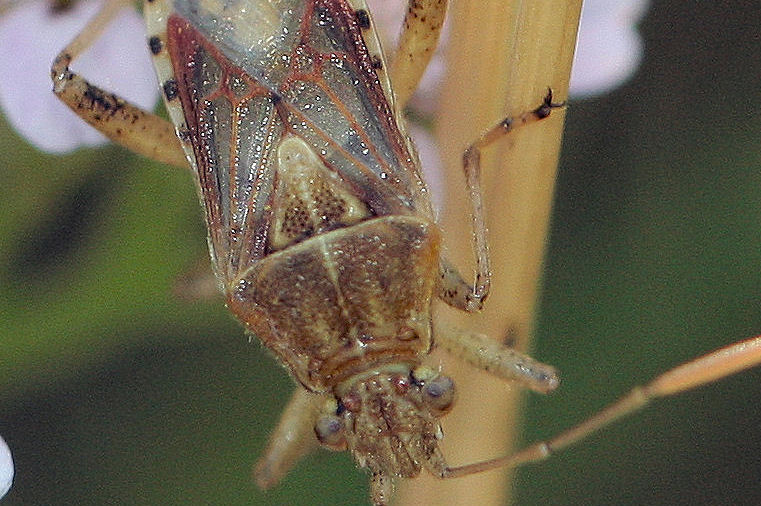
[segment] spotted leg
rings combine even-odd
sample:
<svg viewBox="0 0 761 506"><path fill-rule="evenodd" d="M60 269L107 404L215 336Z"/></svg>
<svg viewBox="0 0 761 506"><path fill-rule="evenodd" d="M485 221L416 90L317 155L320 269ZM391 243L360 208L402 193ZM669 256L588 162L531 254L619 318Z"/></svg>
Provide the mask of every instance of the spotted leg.
<svg viewBox="0 0 761 506"><path fill-rule="evenodd" d="M76 38L61 51L54 61L51 70L55 94L79 116L112 140L133 151L155 160L179 167L188 167L187 160L171 123L91 84L70 69L71 63L89 48L102 32L123 8L132 7L132 2L125 0L108 0L94 18L90 20Z"/></svg>
<svg viewBox="0 0 761 506"><path fill-rule="evenodd" d="M539 393L549 393L556 389L559 384L558 376L555 369L551 366L538 362L530 357L511 348L488 336L471 331L437 327L435 333L437 346L477 368L481 369L505 380L512 381L526 388Z"/></svg>
<svg viewBox="0 0 761 506"><path fill-rule="evenodd" d="M390 77L398 103L403 108L416 89L422 76L436 49L447 10L448 0L409 0L408 6L397 48L391 63Z"/></svg>

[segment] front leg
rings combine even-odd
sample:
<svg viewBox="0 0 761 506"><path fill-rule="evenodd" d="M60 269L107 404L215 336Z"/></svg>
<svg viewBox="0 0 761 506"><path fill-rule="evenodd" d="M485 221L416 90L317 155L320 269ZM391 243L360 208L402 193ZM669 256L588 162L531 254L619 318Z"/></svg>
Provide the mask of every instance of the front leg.
<svg viewBox="0 0 761 506"><path fill-rule="evenodd" d="M468 363L477 368L488 372L507 381L513 381L536 392L546 394L555 390L560 382L556 371L553 367L535 360L485 335L472 331L438 327L436 331L436 345L442 348L452 355Z"/></svg>
<svg viewBox="0 0 761 506"><path fill-rule="evenodd" d="M314 425L320 408L328 398L324 395L314 394L299 386L294 392L282 414L275 431L271 434L267 448L256 464L254 470L254 478L257 484L261 489L265 490L275 486L300 458L318 446L314 430Z"/></svg>

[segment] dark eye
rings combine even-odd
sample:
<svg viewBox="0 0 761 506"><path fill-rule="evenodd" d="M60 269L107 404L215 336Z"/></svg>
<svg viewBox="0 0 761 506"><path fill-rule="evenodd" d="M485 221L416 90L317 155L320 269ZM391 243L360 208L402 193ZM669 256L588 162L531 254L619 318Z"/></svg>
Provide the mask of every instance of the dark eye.
<svg viewBox="0 0 761 506"><path fill-rule="evenodd" d="M318 418L314 427L315 433L318 439L322 444L331 449L340 451L345 449L346 443L343 431L344 427L343 422L337 415L323 415Z"/></svg>
<svg viewBox="0 0 761 506"><path fill-rule="evenodd" d="M453 380L447 376L439 375L425 382L422 389L423 396L427 404L434 410L442 414L448 411L451 407L453 403L455 395L455 388Z"/></svg>

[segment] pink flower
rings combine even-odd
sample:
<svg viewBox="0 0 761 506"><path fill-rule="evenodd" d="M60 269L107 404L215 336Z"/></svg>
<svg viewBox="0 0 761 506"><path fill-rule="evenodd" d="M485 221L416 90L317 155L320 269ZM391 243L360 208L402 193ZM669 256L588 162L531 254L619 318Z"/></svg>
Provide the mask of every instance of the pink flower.
<svg viewBox="0 0 761 506"><path fill-rule="evenodd" d="M12 126L31 143L43 151L61 153L83 146L93 146L108 142L103 136L79 118L53 95L50 74L50 66L57 53L71 41L102 4L99 0L75 2L71 8L63 12L52 11L52 3L44 0L30 0L19 3L16 8L0 17L0 69L0 105ZM72 64L72 69L82 74L88 80L122 96L143 108L153 109L158 97L158 88L152 64L146 47L144 23L135 10L125 9L90 50Z"/></svg>

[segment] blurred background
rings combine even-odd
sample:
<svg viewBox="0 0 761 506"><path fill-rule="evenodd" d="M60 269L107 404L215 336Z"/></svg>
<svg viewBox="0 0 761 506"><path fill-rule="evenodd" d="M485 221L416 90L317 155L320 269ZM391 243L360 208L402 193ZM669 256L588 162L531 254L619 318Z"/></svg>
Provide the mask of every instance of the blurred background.
<svg viewBox="0 0 761 506"><path fill-rule="evenodd" d="M172 294L183 273L206 268L205 234L193 185L187 173L159 166L112 146L61 156L40 154L0 119L0 170L6 182L0 204L0 432L14 453L17 479L4 504L269 504L273 505L366 504L367 479L345 455L319 451L304 459L278 488L263 494L251 483L250 470L293 387L284 370L255 341L251 343L217 298L187 302ZM654 2L640 25L647 53L635 78L603 97L570 102L538 319L534 356L559 368L564 382L550 398L530 396L523 440L545 438L591 414L632 387L677 364L725 344L761 332L761 8L751 2ZM655 405L545 462L523 468L517 475L517 504L758 504L761 500L761 370L754 370Z"/></svg>

